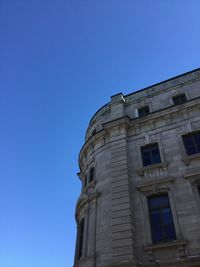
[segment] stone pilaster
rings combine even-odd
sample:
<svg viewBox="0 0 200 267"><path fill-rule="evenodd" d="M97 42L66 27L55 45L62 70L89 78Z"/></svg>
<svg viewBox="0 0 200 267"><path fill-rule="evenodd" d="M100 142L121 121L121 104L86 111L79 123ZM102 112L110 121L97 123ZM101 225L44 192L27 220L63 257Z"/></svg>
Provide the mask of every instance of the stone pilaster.
<svg viewBox="0 0 200 267"><path fill-rule="evenodd" d="M112 195L112 250L113 266L117 266L117 264L121 264L122 267L124 263L128 264L129 262L134 264L135 260L133 225L132 210L131 206L130 185L128 171L127 139L126 133L126 129L128 121L128 118L125 117L118 120L107 125L109 129L110 134L111 148L111 173ZM116 121L116 125L114 125Z"/></svg>
<svg viewBox="0 0 200 267"><path fill-rule="evenodd" d="M125 100L123 96L124 95L120 93L118 94L117 94L111 97L111 102L110 106L111 110L111 119L113 120L117 118L123 117L124 115L124 110Z"/></svg>

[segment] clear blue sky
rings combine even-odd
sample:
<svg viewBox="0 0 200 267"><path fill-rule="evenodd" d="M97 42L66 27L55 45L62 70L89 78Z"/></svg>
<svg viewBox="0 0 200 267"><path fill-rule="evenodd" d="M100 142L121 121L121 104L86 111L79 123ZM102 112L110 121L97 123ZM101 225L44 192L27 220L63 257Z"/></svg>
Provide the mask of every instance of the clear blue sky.
<svg viewBox="0 0 200 267"><path fill-rule="evenodd" d="M79 170L77 160L79 151L84 142L85 131L89 121L96 110L110 100L110 96L121 91L126 94L193 69L200 67L200 0L194 0L56 0L0 0L0 168L0 267L72 267L73 263L76 229L74 214L75 203L80 191L80 183L76 175Z"/></svg>

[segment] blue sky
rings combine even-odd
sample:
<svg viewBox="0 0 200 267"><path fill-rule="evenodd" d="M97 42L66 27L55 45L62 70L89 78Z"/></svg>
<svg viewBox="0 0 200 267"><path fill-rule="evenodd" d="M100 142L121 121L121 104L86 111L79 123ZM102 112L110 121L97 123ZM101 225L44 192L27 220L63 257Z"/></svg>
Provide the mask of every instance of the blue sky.
<svg viewBox="0 0 200 267"><path fill-rule="evenodd" d="M0 0L0 7L0 149L0 267L72 267L73 263L76 229L74 214L75 203L80 191L80 183L76 175L79 170L77 162L79 151L84 142L85 131L89 121L96 110L109 101L111 95L121 92L128 94L134 91L199 67L200 52L200 0L194 0L119 0L28 0Z"/></svg>

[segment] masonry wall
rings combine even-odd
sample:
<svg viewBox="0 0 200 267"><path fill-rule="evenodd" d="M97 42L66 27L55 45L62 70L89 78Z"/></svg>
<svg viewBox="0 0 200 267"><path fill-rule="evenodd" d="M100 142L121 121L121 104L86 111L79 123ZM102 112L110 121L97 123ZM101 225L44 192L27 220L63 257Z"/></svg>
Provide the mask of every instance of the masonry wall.
<svg viewBox="0 0 200 267"><path fill-rule="evenodd" d="M97 112L90 122L86 135L86 141L79 155L80 176L83 186L81 194L76 207L76 215L77 225L83 217L85 221L82 257L78 259L75 255L75 267L82 266L86 267L149 266L200 266L200 197L196 187L200 182L200 153L193 156L187 156L182 139L182 135L200 130L200 69L126 96L119 94L112 97L110 102ZM176 241L157 244L152 243L150 224L147 201L147 197L160 193L168 193L176 235ZM145 145L158 142L161 158L161 163L143 167L140 148ZM180 105L174 105L172 97L185 92L187 102ZM138 108L149 105L150 112L147 116L138 117ZM94 168L94 178L91 182L89 177L91 168Z"/></svg>

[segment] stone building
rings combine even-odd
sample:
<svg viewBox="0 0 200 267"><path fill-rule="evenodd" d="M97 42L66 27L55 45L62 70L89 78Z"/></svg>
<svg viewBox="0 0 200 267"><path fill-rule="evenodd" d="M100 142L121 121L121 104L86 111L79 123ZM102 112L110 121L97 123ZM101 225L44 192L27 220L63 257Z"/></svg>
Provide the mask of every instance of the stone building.
<svg viewBox="0 0 200 267"><path fill-rule="evenodd" d="M159 83L128 95L118 94L111 97L111 101L96 112L90 122L86 133L85 142L80 152L79 159L80 173L78 174L82 182L82 190L76 206L77 238L74 267L157 267L200 266L200 68Z"/></svg>

